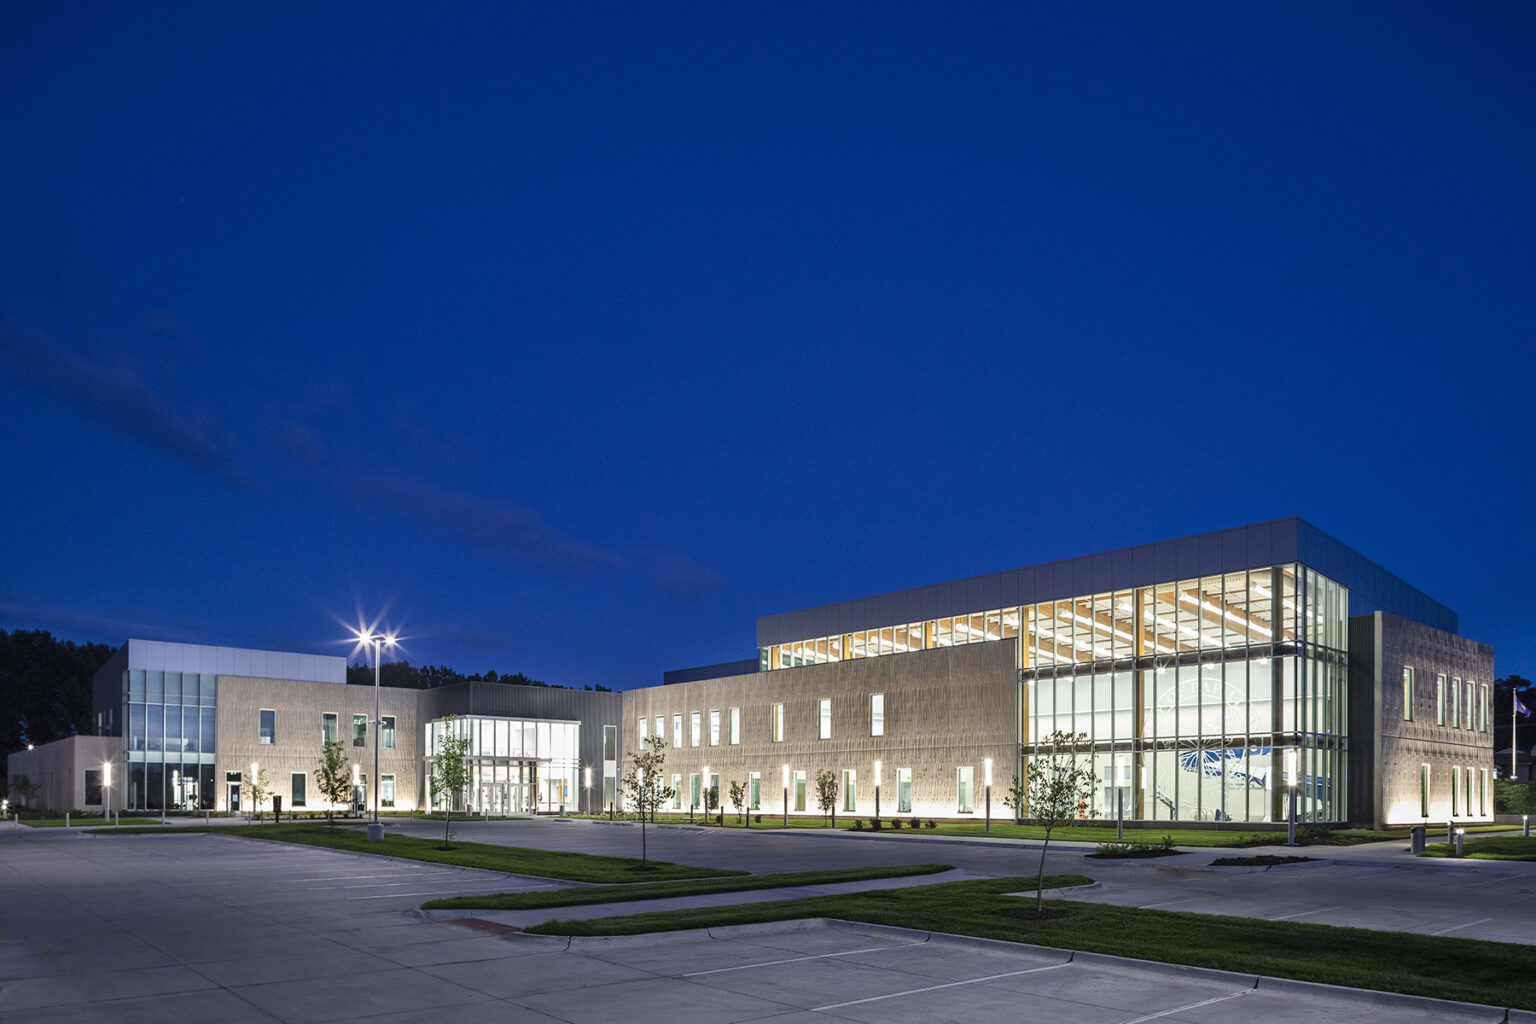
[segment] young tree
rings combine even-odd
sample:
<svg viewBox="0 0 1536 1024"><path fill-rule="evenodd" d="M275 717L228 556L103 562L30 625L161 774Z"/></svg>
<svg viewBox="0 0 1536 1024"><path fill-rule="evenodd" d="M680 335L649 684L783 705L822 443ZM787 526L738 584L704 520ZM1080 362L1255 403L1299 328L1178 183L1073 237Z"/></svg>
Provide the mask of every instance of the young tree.
<svg viewBox="0 0 1536 1024"><path fill-rule="evenodd" d="M1015 774L1006 788L1001 802L1012 810L1015 823L1019 823L1025 816L1028 805L1028 786L1027 777L1023 778Z"/></svg>
<svg viewBox="0 0 1536 1024"><path fill-rule="evenodd" d="M835 829L836 821L836 803L839 793L839 788L836 773L828 768L817 771L816 780L816 792L818 805L824 814L831 814L831 826Z"/></svg>
<svg viewBox="0 0 1536 1024"><path fill-rule="evenodd" d="M39 789L26 773L19 773L9 781L9 795L13 802L20 801L31 810Z"/></svg>
<svg viewBox="0 0 1536 1024"><path fill-rule="evenodd" d="M254 773L245 776L244 787L246 797L255 820L260 820L261 803L271 794L264 769L258 767Z"/></svg>
<svg viewBox="0 0 1536 1024"><path fill-rule="evenodd" d="M658 807L674 795L672 788L666 785L663 771L665 763L665 741L659 734L642 741L641 749L630 756L630 769L621 781L625 794L638 810L642 827L642 864L647 860L646 822L648 814L653 821Z"/></svg>
<svg viewBox="0 0 1536 1024"><path fill-rule="evenodd" d="M750 816L743 813L747 800L747 785L743 782L733 780L730 784L729 795L731 803L735 807L739 824L745 818L748 827L750 827Z"/></svg>
<svg viewBox="0 0 1536 1024"><path fill-rule="evenodd" d="M316 773L317 786L322 796L327 802L327 820L331 823L335 805L350 801L352 793L350 767L345 757L343 746L338 742L325 744Z"/></svg>
<svg viewBox="0 0 1536 1024"><path fill-rule="evenodd" d="M445 835L443 849L451 848L449 827L453 798L462 793L469 780L469 767L467 759L470 743L469 737L459 735L453 724L456 720L456 716L449 715L443 721L444 728L436 736L436 748L431 769L430 784L432 793L444 796Z"/></svg>
<svg viewBox="0 0 1536 1024"><path fill-rule="evenodd" d="M1027 806L1030 818L1045 829L1037 875L1037 914L1043 909L1043 879L1046 855L1053 829L1071 824L1081 807L1091 798L1097 779L1087 733L1071 734L1056 730L1044 743L1037 746L1035 755L1030 758L1027 774Z"/></svg>

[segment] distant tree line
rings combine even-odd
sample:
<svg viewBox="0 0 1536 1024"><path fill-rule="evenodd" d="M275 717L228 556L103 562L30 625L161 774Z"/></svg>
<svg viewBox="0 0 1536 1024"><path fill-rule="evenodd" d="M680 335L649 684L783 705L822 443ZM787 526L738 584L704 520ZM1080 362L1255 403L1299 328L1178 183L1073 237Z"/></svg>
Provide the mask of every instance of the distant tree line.
<svg viewBox="0 0 1536 1024"><path fill-rule="evenodd" d="M408 661L382 662L379 670L380 686L420 689L426 689L468 682L482 682L535 687L572 688L533 679L521 673L502 675L493 670L467 675L445 666L412 666ZM361 660L347 668L346 682L355 685L374 685L374 671L371 663ZM583 688L590 691L611 692L610 687L588 685Z"/></svg>

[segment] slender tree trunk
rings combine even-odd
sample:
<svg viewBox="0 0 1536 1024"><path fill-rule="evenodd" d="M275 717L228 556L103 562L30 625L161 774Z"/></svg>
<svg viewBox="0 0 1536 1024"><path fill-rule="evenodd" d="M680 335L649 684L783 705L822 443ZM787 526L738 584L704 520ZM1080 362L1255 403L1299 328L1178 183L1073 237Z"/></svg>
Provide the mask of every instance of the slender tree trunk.
<svg viewBox="0 0 1536 1024"><path fill-rule="evenodd" d="M1047 827L1045 834L1045 839L1042 849L1037 876L1037 914L1043 912L1043 876L1051 829Z"/></svg>
<svg viewBox="0 0 1536 1024"><path fill-rule="evenodd" d="M444 847L448 848L450 843L449 834L451 811L451 807L445 805L445 830Z"/></svg>
<svg viewBox="0 0 1536 1024"><path fill-rule="evenodd" d="M641 806L642 842L642 865L646 862L647 856L646 814L643 799L642 797Z"/></svg>

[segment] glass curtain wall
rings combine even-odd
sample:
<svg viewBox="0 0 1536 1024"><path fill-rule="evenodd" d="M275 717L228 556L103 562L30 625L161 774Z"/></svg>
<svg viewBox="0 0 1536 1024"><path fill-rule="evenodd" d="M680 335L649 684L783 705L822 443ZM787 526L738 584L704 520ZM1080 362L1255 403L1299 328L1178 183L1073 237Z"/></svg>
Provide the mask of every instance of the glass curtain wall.
<svg viewBox="0 0 1536 1024"><path fill-rule="evenodd" d="M127 763L126 782L120 797L114 794L113 804L127 810L213 810L217 804L214 781L217 675L132 669L126 671L124 683L128 705L127 726L124 737Z"/></svg>
<svg viewBox="0 0 1536 1024"><path fill-rule="evenodd" d="M429 781L439 742L452 729L457 736L468 739L469 784L463 794L433 794L428 783L428 805L435 810L450 804L453 810L496 815L561 811L575 808L579 782L579 723L484 717L459 717L451 721L437 720L425 724L425 779Z"/></svg>
<svg viewBox="0 0 1536 1024"><path fill-rule="evenodd" d="M1267 822L1281 820L1285 780L1280 777L1284 749L1298 749L1298 816L1305 821L1344 821L1348 594L1344 588L1302 565L1284 565L956 616L762 648L759 665L768 670L979 642L1013 640L1017 645L1028 713L1021 727L1026 758L1055 731L1088 735L1099 786L1082 816L1102 819L1115 816L1114 754L1130 760L1128 816L1140 819Z"/></svg>

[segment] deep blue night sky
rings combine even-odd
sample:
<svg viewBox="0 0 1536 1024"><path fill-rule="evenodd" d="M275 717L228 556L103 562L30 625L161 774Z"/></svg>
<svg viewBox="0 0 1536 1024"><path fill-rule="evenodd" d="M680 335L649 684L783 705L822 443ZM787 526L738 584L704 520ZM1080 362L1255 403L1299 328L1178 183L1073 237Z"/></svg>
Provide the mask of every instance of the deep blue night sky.
<svg viewBox="0 0 1536 1024"><path fill-rule="evenodd" d="M346 653L342 623L386 608L413 661L620 687L658 682L664 669L753 656L756 615L1297 513L1461 612L1463 633L1496 645L1499 673L1536 674L1530 591L1536 571L1536 354L1536 9L1527 3L1449 5L777 5L749 11L643 5L72 5L10 2L0 14L0 521L0 626L117 643L129 636Z"/></svg>

